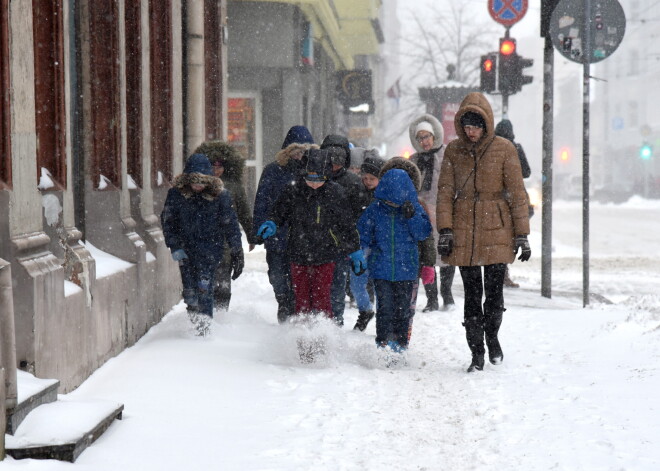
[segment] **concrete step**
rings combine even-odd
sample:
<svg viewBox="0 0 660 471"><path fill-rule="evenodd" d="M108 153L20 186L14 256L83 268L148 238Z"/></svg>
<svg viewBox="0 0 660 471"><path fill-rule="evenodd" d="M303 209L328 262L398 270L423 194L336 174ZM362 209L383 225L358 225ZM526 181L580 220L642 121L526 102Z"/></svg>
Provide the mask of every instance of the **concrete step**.
<svg viewBox="0 0 660 471"><path fill-rule="evenodd" d="M104 401L71 399L61 395L59 401L39 406L30 413L13 435L6 435L6 454L16 459L32 458L37 459L55 459L63 461L74 462L83 451L101 436L114 420L122 418L123 405L112 402Z"/></svg>
<svg viewBox="0 0 660 471"><path fill-rule="evenodd" d="M12 435L18 428L21 423L32 410L44 404L51 403L57 400L57 392L60 384L58 380L52 379L39 379L28 373L18 369L17 374L17 406L6 411L7 416L6 433Z"/></svg>

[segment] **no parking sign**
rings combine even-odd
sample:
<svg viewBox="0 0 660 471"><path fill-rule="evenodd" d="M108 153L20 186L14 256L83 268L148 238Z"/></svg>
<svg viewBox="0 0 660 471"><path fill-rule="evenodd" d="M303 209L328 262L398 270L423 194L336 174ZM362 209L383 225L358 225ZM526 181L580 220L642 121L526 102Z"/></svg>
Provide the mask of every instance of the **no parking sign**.
<svg viewBox="0 0 660 471"><path fill-rule="evenodd" d="M526 13L528 6L528 0L488 0L488 9L491 16L494 20L508 28L523 18Z"/></svg>

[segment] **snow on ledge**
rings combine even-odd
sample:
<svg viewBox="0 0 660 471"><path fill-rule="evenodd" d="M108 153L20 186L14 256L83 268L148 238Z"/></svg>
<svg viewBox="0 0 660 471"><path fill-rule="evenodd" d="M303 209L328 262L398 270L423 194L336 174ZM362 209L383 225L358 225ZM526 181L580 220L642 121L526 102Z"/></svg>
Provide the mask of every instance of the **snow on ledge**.
<svg viewBox="0 0 660 471"><path fill-rule="evenodd" d="M96 278L98 279L103 278L116 273L124 271L135 265L98 249L88 241L83 244L87 249L95 260L96 262Z"/></svg>

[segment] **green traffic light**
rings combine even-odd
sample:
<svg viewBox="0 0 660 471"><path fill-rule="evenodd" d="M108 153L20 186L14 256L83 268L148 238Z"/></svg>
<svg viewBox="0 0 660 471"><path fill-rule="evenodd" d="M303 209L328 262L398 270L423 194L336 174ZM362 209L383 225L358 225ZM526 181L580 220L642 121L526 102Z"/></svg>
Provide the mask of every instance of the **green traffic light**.
<svg viewBox="0 0 660 471"><path fill-rule="evenodd" d="M640 158L644 160L649 160L652 156L652 149L650 145L646 144L647 145L643 145L640 149Z"/></svg>

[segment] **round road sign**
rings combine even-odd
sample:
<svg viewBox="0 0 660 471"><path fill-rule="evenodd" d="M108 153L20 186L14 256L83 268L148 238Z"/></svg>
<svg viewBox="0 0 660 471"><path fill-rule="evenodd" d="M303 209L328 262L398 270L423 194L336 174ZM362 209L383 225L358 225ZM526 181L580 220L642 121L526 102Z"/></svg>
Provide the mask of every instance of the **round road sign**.
<svg viewBox="0 0 660 471"><path fill-rule="evenodd" d="M550 34L554 46L563 56L572 61L584 64L598 62L606 58L616 50L623 39L626 23L624 11L617 0L591 0L590 29L590 46L591 52L588 58L585 49L585 24L584 1L561 0L552 13L550 24Z"/></svg>
<svg viewBox="0 0 660 471"><path fill-rule="evenodd" d="M495 21L503 25L507 28L519 21L526 13L528 6L528 0L488 0L488 9L491 16Z"/></svg>

